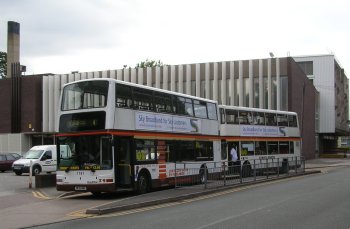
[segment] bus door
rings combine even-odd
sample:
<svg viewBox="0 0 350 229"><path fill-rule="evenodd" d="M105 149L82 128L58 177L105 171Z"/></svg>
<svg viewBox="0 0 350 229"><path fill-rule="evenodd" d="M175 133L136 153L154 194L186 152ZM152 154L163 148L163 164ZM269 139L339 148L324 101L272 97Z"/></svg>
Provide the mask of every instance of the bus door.
<svg viewBox="0 0 350 229"><path fill-rule="evenodd" d="M119 138L119 136L116 141L115 150L115 162L116 168L115 173L117 184L117 186L124 187L129 187L131 184L131 175L132 173L131 168L131 164L132 138L123 137Z"/></svg>
<svg viewBox="0 0 350 229"><path fill-rule="evenodd" d="M241 166L240 157L240 152L239 143L238 141L236 142L229 142L228 145L228 155L229 167L231 168L230 171L235 174L240 172L240 164Z"/></svg>

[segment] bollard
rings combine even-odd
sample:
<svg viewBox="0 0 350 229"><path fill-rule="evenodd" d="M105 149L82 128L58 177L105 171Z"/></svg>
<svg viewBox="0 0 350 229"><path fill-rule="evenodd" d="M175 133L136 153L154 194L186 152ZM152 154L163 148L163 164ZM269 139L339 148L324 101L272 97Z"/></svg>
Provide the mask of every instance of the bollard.
<svg viewBox="0 0 350 229"><path fill-rule="evenodd" d="M30 160L29 175L29 189L32 189L32 160Z"/></svg>

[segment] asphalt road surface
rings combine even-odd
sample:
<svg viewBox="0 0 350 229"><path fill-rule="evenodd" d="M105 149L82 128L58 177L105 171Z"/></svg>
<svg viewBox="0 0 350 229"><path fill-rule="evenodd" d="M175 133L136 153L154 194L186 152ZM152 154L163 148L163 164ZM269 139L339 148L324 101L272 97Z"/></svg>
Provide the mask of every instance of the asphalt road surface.
<svg viewBox="0 0 350 229"><path fill-rule="evenodd" d="M350 167L341 167L322 174L294 178L256 185L214 194L210 196L204 196L200 198L180 202L102 216L69 221L40 226L34 228L82 228L86 229L91 228L148 228L152 229L159 228L243 228L247 229L254 228L267 228L271 229L292 228L318 229L323 228L350 228Z"/></svg>

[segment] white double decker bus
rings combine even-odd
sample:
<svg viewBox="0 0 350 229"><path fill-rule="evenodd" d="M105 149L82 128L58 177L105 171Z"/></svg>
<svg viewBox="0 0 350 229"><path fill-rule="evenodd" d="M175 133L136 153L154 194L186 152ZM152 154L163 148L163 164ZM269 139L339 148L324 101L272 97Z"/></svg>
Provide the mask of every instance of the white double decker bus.
<svg viewBox="0 0 350 229"><path fill-rule="evenodd" d="M218 107L216 102L200 98L111 79L93 79L78 81L64 85L60 101L57 141L58 152L57 190L64 191L87 191L96 194L103 192L112 192L123 189L136 190L140 193L148 192L152 188L174 184L174 177L195 175L202 179L205 164L212 166L217 162L221 165L222 159L219 132ZM197 169L198 174L193 174L193 169Z"/></svg>
<svg viewBox="0 0 350 229"><path fill-rule="evenodd" d="M220 115L220 135L227 143L229 155L229 161L233 161L229 152L236 151L238 158L237 162L230 164L239 168L243 176L251 176L253 171L263 170L267 168L276 172L284 173L288 172L289 168L295 168L300 166L301 146L301 141L297 115L295 112L291 112L251 108L219 105Z"/></svg>

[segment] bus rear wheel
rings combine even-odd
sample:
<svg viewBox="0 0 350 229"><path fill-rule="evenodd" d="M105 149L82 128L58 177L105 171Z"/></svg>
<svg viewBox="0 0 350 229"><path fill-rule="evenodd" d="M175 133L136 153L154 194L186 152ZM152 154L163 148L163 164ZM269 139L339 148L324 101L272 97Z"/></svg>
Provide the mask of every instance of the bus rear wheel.
<svg viewBox="0 0 350 229"><path fill-rule="evenodd" d="M138 176L137 185L137 192L138 194L142 194L146 193L150 191L150 181L149 177L146 173L142 173Z"/></svg>

